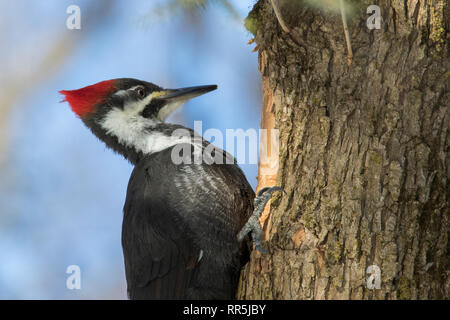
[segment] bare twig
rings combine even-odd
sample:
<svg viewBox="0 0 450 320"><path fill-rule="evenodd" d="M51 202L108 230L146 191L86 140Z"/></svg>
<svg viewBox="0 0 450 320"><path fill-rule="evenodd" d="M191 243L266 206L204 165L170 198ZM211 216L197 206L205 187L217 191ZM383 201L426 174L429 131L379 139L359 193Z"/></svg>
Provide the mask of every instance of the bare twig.
<svg viewBox="0 0 450 320"><path fill-rule="evenodd" d="M291 30L286 23L283 18L278 4L278 0L270 0L273 9L275 13L275 15L283 31L289 34L296 43L306 48L306 46L299 35L295 30Z"/></svg>
<svg viewBox="0 0 450 320"><path fill-rule="evenodd" d="M276 0L270 0L271 3L276 16L278 20L280 25L284 32L289 33L291 32L290 29L285 22L281 14L281 12L278 5L278 1Z"/></svg>
<svg viewBox="0 0 450 320"><path fill-rule="evenodd" d="M347 53L348 63L348 65L349 67L352 61L353 55L352 49L350 36L347 23L344 6L343 0L340 0L340 8L342 19L344 30L345 37L346 41L348 55Z"/></svg>

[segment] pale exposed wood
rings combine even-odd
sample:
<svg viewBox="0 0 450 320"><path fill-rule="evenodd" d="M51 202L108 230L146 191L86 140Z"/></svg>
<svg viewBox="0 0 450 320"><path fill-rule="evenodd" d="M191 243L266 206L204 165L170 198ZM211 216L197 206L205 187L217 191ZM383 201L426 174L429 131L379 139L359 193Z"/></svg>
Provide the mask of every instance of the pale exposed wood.
<svg viewBox="0 0 450 320"><path fill-rule="evenodd" d="M268 160L263 163L261 161L261 156L258 169L258 182L257 191L265 187L271 187L276 185L278 165L278 155L271 146L271 139L267 139L266 142ZM263 96L263 100L261 116L261 129L266 129L268 138L272 134L271 130L275 129L275 118L272 112L273 100L273 94L267 80L263 78L262 82ZM270 202L266 207L261 216L260 221L265 228L264 230L265 238L268 238L268 231L270 228L270 221L269 217L270 207ZM264 57L264 51L261 56ZM263 144L263 141L259 142Z"/></svg>

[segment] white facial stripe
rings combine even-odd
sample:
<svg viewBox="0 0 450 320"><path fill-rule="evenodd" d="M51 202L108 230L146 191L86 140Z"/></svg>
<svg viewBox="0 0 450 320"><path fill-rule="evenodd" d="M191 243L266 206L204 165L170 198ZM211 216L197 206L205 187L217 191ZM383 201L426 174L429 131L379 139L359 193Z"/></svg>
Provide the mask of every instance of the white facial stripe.
<svg viewBox="0 0 450 320"><path fill-rule="evenodd" d="M146 129L153 127L158 123L151 119L144 118L140 114L145 107L151 100L154 95L150 95L143 100L127 103L123 109L115 108L108 112L100 124L107 133L117 137L119 142L129 147L133 147L138 151L148 154L158 152L171 147L177 144L184 143L192 143L192 139L187 136L168 136L159 132L148 130Z"/></svg>
<svg viewBox="0 0 450 320"><path fill-rule="evenodd" d="M121 97L129 95L128 94L128 90L120 90L115 93L113 94L119 96Z"/></svg>
<svg viewBox="0 0 450 320"><path fill-rule="evenodd" d="M163 122L167 119L167 117L177 109L181 107L188 99L186 100L182 100L169 103L160 109L157 116L160 121ZM131 108L129 104L125 105L124 109L133 109L137 108L142 107L141 112L145 106L154 98L164 94L164 91L160 91L158 92L154 92L148 96L143 100L141 100L142 104L140 102L138 105ZM125 90L119 90L114 94L121 97L127 96L130 92L141 86L138 85ZM133 102L134 105L138 102Z"/></svg>
<svg viewBox="0 0 450 320"><path fill-rule="evenodd" d="M137 115L144 110L145 106L147 106L153 98L155 94L154 92L143 99L136 101L128 101L124 106L124 112L129 116Z"/></svg>
<svg viewBox="0 0 450 320"><path fill-rule="evenodd" d="M142 87L141 85L137 85L137 86L132 87L128 89L124 89L120 90L115 93L114 94L114 95L121 96L127 96L130 92L135 90L140 87Z"/></svg>
<svg viewBox="0 0 450 320"><path fill-rule="evenodd" d="M162 122L165 121L167 117L177 109L183 105L186 101L178 101L170 103L167 104L159 110L158 115L158 117Z"/></svg>

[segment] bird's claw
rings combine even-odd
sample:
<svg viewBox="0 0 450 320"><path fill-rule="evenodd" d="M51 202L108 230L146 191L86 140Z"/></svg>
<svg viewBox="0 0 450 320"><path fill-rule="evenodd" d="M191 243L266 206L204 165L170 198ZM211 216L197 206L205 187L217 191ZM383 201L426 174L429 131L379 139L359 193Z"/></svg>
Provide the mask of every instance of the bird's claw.
<svg viewBox="0 0 450 320"><path fill-rule="evenodd" d="M286 192L280 187L277 186L273 187L267 187L260 190L254 200L254 209L253 213L247 222L238 234L238 242L242 241L247 234L251 232L252 239L256 249L262 253L267 253L267 250L263 249L261 245L262 243L261 239L262 235L262 229L260 224L259 219L268 201L272 198L272 194L277 191L281 191Z"/></svg>

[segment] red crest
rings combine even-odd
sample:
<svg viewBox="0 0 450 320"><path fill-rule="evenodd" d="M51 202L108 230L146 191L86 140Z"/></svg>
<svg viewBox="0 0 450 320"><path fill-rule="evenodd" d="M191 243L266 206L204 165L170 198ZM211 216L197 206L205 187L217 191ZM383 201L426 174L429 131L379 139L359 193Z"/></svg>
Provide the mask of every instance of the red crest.
<svg viewBox="0 0 450 320"><path fill-rule="evenodd" d="M93 112L96 106L100 103L104 102L106 97L116 89L114 85L115 80L107 80L86 87L75 90L62 90L58 92L62 94L66 97L63 101L67 101L73 110L77 115L81 117L85 115Z"/></svg>

